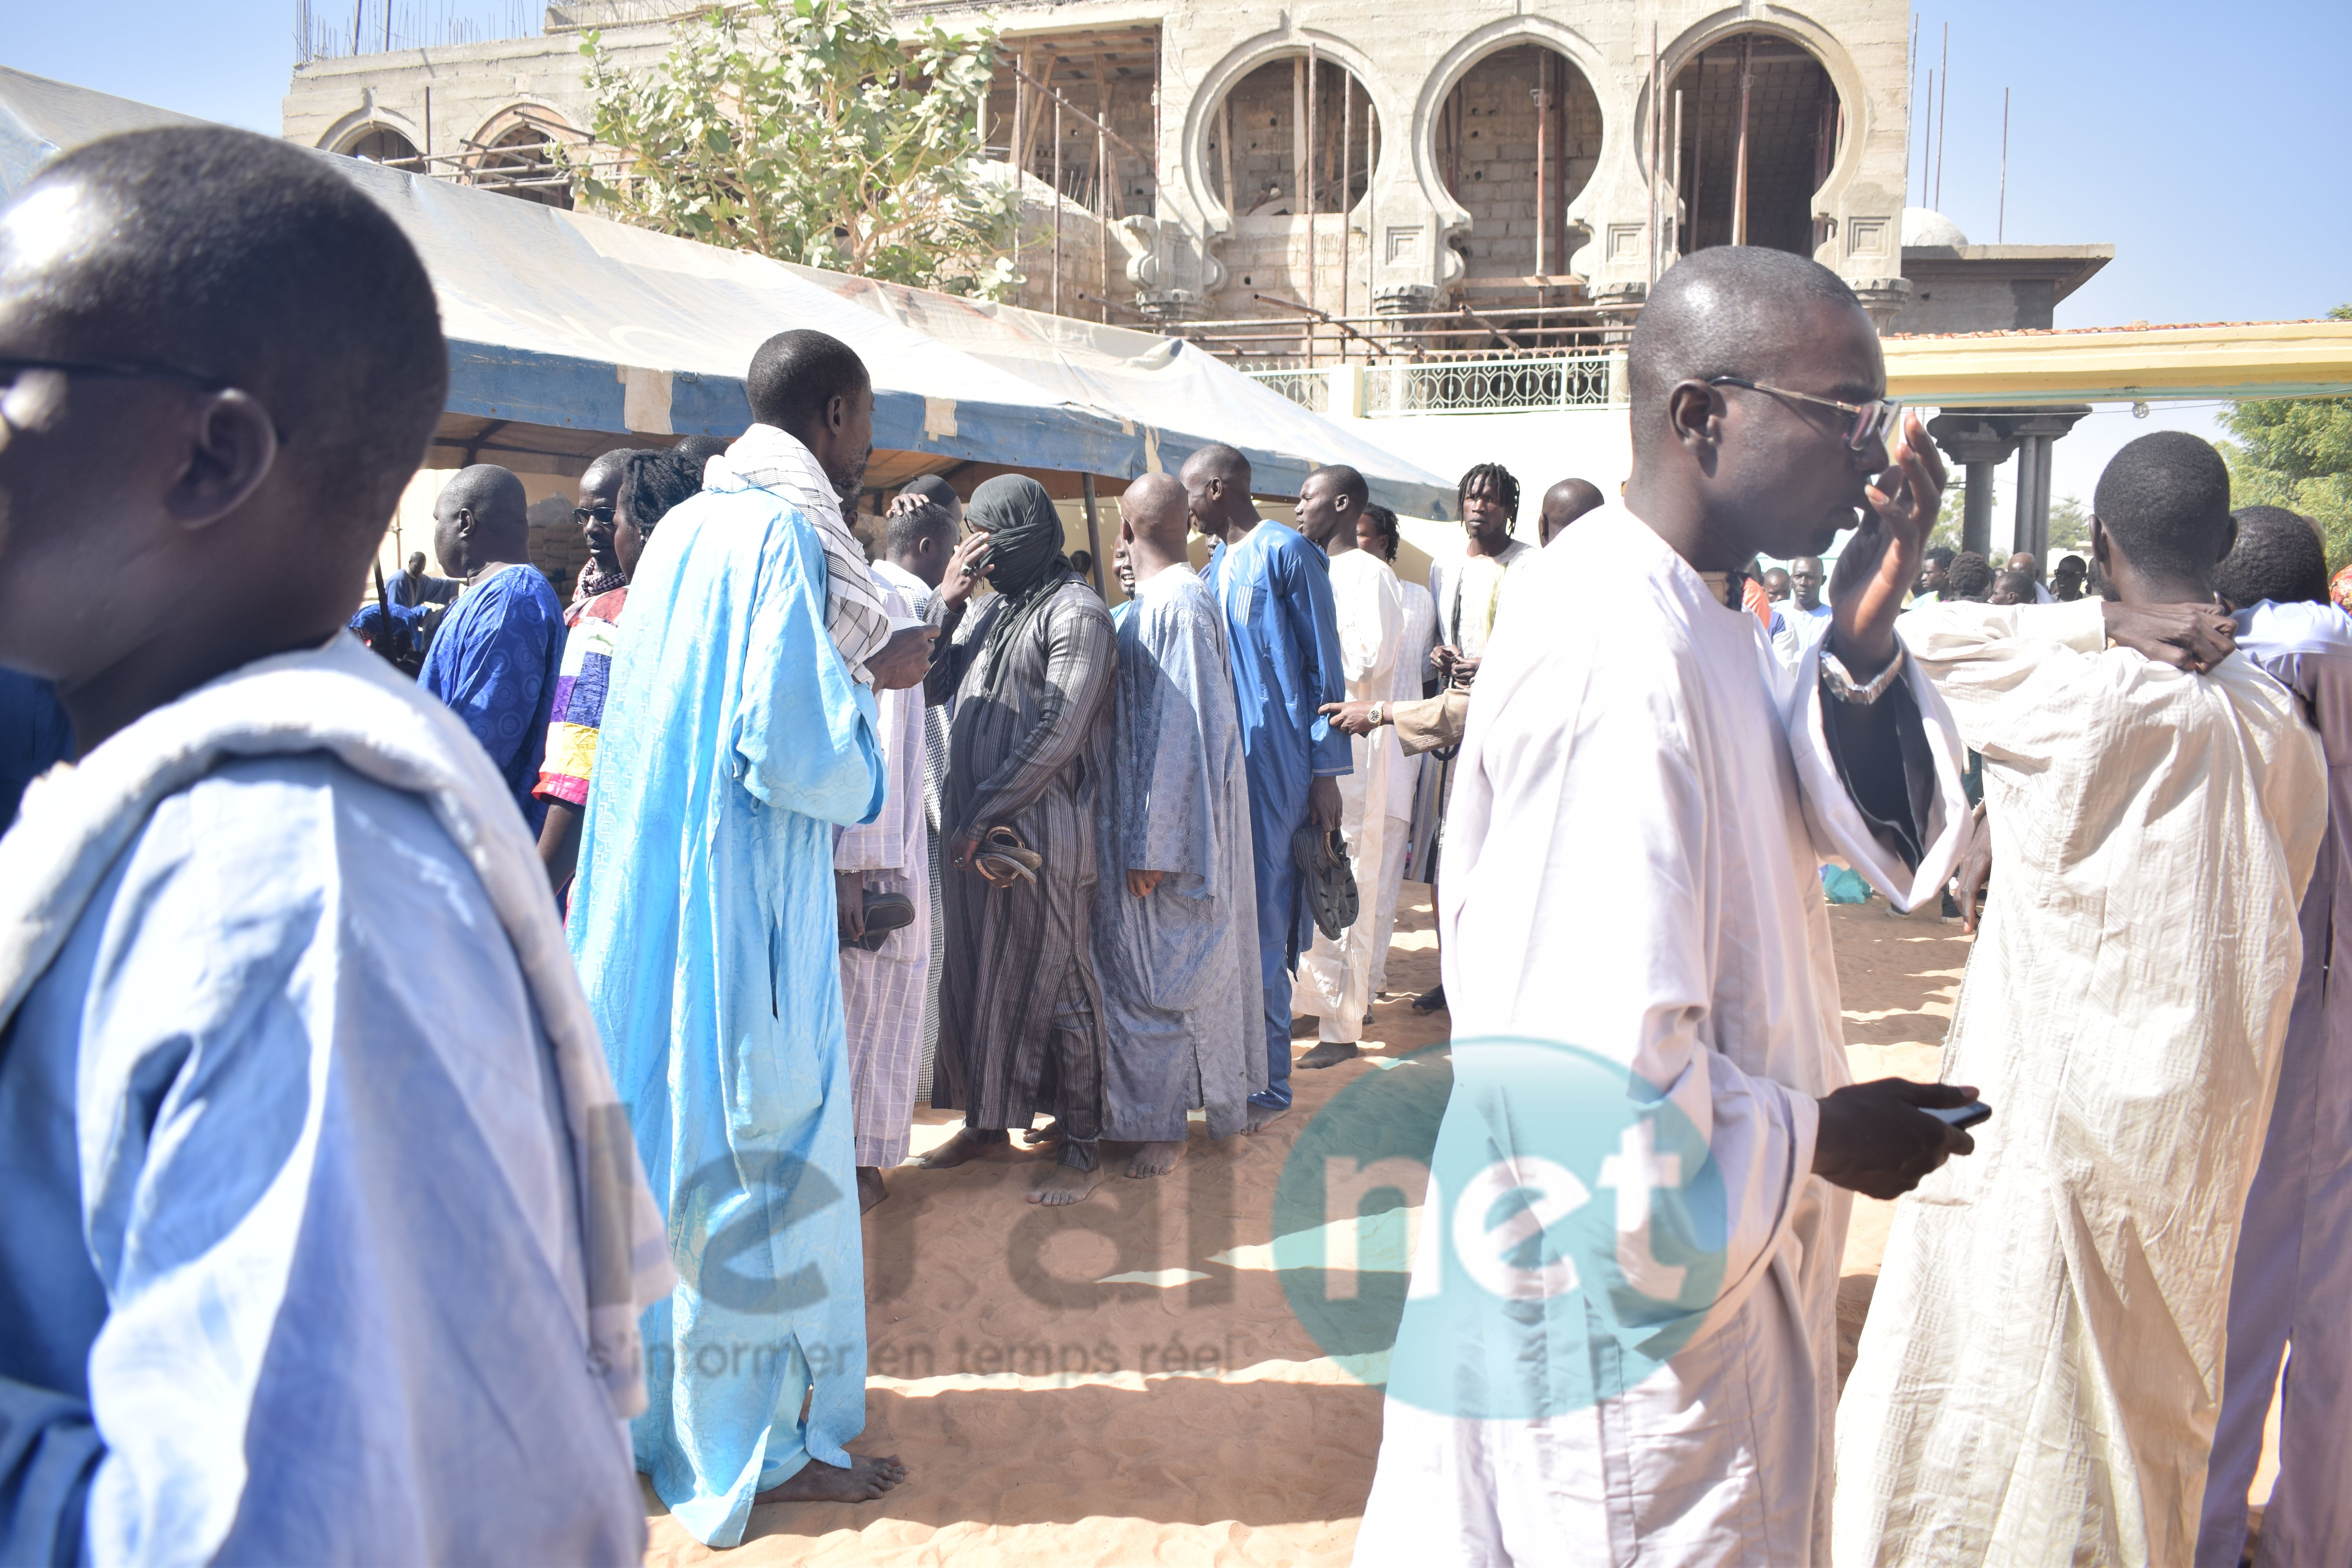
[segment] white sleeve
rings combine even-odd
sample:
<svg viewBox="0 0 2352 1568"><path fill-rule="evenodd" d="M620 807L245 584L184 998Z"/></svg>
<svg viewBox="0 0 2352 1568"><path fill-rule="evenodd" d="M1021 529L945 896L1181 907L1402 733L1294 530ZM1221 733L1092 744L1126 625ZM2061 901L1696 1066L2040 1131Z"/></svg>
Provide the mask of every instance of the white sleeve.
<svg viewBox="0 0 2352 1568"><path fill-rule="evenodd" d="M1963 742L1977 751L2034 761L2071 732L2064 704L2053 702L2052 677L2074 668L2078 657L2095 657L2106 645L2102 602L2087 600L2063 605L2000 606L1959 601L1945 602L1909 612L1898 621L1898 634L1914 661L1948 705Z"/></svg>
<svg viewBox="0 0 2352 1568"><path fill-rule="evenodd" d="M1962 783L1967 753L1949 710L1916 658L1906 658L1900 679L1918 708L1931 777L1925 821L1920 824L1921 860L1909 868L1879 839L1853 799L1839 768L1827 734L1828 713L1819 672L1826 637L1807 647L1786 690L1784 720L1809 829L1818 853L1841 857L1902 910L1908 911L1939 896L1970 836L1972 820Z"/></svg>

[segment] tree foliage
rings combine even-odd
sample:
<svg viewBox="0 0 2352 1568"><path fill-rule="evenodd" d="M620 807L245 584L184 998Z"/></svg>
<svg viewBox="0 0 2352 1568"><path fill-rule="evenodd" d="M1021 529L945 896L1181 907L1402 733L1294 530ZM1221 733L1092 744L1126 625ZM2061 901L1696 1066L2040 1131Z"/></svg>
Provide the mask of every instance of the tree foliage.
<svg viewBox="0 0 2352 1568"><path fill-rule="evenodd" d="M2048 541L2053 548L2086 552L2089 542L2090 511L2077 497L2064 496L2052 502L2049 514Z"/></svg>
<svg viewBox="0 0 2352 1568"><path fill-rule="evenodd" d="M594 143L567 153L583 202L625 221L723 247L887 280L996 297L1018 282L1010 260L1017 188L984 159L977 127L997 55L992 28L956 35L929 21L902 38L886 0L754 0L712 6L678 23L679 39L653 74L627 68L592 30L583 37Z"/></svg>
<svg viewBox="0 0 2352 1568"><path fill-rule="evenodd" d="M2235 439L2219 444L2231 470L2233 506L2273 505L2293 510L2317 521L2325 536L2331 571L2352 560L2352 398L2248 400L2232 405L2219 420ZM2339 305L2329 312L2331 320L2352 320L2352 305Z"/></svg>

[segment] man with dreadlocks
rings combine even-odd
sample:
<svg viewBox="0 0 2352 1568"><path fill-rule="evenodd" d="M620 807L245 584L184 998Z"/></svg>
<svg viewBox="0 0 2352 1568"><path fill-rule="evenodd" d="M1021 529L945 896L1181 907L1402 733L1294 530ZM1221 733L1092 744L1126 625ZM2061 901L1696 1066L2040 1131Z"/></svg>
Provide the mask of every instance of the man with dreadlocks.
<svg viewBox="0 0 2352 1568"><path fill-rule="evenodd" d="M978 487L966 511L971 533L955 554L928 615L941 635L926 688L931 704L953 700L948 778L941 797L946 945L931 1105L965 1110L965 1127L922 1162L929 1168L953 1167L988 1152L1043 1110L1055 1116L1060 1153L1030 1194L1031 1201L1054 1205L1083 1201L1099 1182L1106 1043L1091 943L1097 797L1109 761L1118 656L1108 609L1075 574L1063 549L1062 523L1044 487L1025 476L1001 475ZM997 589L969 635L958 635L980 574Z"/></svg>
<svg viewBox="0 0 2352 1568"><path fill-rule="evenodd" d="M1537 558L1536 548L1513 537L1521 492L1517 479L1500 464L1489 463L1474 466L1462 477L1456 491L1465 531L1463 552L1433 559L1429 588L1437 608L1439 644L1429 659L1444 683L1465 689L1475 678L1501 605L1505 577ZM1423 788L1427 799L1414 814L1411 861L1418 876L1431 883L1434 901L1445 809L1454 779L1451 752L1424 763ZM1433 1012L1446 1005L1442 984L1414 1000L1415 1011Z"/></svg>

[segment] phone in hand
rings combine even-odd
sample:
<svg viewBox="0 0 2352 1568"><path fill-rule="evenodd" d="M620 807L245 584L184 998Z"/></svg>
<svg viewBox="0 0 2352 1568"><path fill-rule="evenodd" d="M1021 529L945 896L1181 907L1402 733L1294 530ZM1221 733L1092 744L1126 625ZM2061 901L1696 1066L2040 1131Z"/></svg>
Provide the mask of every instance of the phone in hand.
<svg viewBox="0 0 2352 1568"><path fill-rule="evenodd" d="M1945 1108L1922 1108L1928 1114L1957 1129L1967 1130L1979 1125L1991 1119L1992 1110L1988 1102L1979 1100L1960 1106Z"/></svg>

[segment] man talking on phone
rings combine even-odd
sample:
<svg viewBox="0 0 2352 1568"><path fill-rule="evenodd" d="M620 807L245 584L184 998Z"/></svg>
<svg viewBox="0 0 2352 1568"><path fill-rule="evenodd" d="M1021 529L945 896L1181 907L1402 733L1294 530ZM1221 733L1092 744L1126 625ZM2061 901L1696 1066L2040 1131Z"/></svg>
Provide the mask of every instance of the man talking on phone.
<svg viewBox="0 0 2352 1568"><path fill-rule="evenodd" d="M1634 1108L1687 1117L1723 1184L1720 1283L1679 1304L1681 1347L1617 1388L1527 1417L1424 1409L1393 1395L1414 1359L1480 1369L1574 1363L1602 1385L1623 1337L1601 1313L1554 1322L1530 1357L1501 1345L1511 1313L1480 1347L1416 1334L1412 1303L1395 1348L1380 1465L1357 1547L1357 1563L1827 1564L1836 1288L1852 1190L1891 1198L1972 1142L1929 1110L1965 1107L1973 1089L1892 1079L1850 1083L1819 859L1838 853L1903 908L1937 896L1967 831L1957 735L1893 631L1939 505L1945 474L1916 416L1897 424L1874 329L1845 283L1811 260L1765 248L1717 247L1679 261L1653 291L1630 343L1633 469L1622 500L1590 513L1528 566L1520 595L1583 603L1582 616L1501 621L1474 686L1451 808L1440 921L1456 1078L1445 1126L1472 1112L1461 1087L1495 1036L1554 1040L1621 1065ZM1828 635L1787 672L1730 578L1750 557L1819 555L1857 524ZM1423 1224L1413 1279L1421 1284L1452 1225Z"/></svg>

